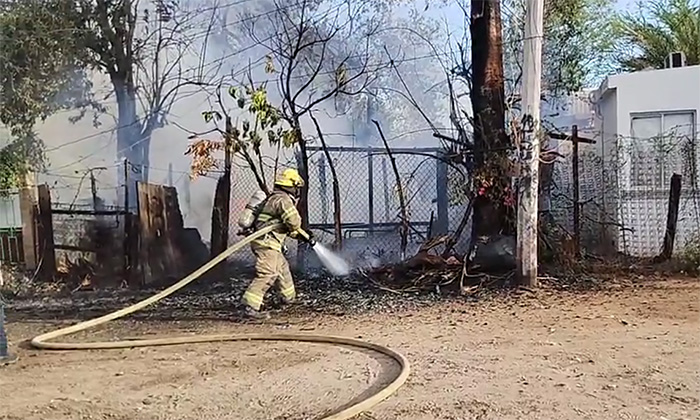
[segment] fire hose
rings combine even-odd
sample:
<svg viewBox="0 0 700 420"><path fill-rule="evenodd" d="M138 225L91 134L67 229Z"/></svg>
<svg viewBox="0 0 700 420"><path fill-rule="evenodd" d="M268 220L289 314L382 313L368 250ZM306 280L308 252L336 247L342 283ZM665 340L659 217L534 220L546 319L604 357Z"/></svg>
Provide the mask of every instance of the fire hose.
<svg viewBox="0 0 700 420"><path fill-rule="evenodd" d="M113 349L200 343L246 341L288 341L340 345L373 351L389 357L396 361L401 369L398 375L387 385L372 395L354 404L320 420L346 420L368 410L394 393L404 384L410 373L409 361L401 354L384 346L351 338L335 336L304 334L249 334L245 335L229 334L191 336L128 340L105 342L50 342L50 341L98 326L136 312L172 294L200 277L229 256L254 240L280 227L280 225L274 225L260 230L238 242L181 280L156 294L132 305L100 317L84 321L71 326L36 336L31 341L31 345L37 349L62 350Z"/></svg>

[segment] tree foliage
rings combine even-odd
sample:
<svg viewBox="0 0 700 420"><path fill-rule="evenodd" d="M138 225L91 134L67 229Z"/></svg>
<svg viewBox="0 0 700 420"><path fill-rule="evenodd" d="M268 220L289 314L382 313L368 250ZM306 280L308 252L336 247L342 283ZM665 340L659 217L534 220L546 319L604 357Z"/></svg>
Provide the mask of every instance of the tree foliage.
<svg viewBox="0 0 700 420"><path fill-rule="evenodd" d="M664 67L664 62L670 53L679 51L685 53L688 65L700 65L700 4L691 0L651 0L640 4L636 11L623 13L616 18L614 27L616 36L619 40L616 50L616 57L623 70L634 71L649 68L659 69Z"/></svg>
<svg viewBox="0 0 700 420"><path fill-rule="evenodd" d="M544 17L544 35L542 59L542 90L547 93L547 98L560 96L576 91L606 75L612 70L609 60L609 54L615 42L612 29L612 15L607 11L614 6L614 0L552 0L545 2ZM505 59L507 84L506 91L512 105L517 105L521 86L522 66L522 49L526 16L524 0L503 0Z"/></svg>
<svg viewBox="0 0 700 420"><path fill-rule="evenodd" d="M447 55L441 47L447 42L447 36L437 20L429 16L422 10L411 7L405 15L387 11L381 19L384 23L373 40L373 48L380 53L378 59L392 64L387 68L377 71L375 79L369 89L372 97L367 100L354 104L352 117L355 121L366 122L371 118L378 118L382 123L382 129L386 132L389 141L395 140L405 144L414 145L419 142L432 141L429 133L434 127L442 129L449 124L449 114L446 85L444 79L444 71ZM375 137L376 127L369 127L369 132ZM434 10L440 4L432 4Z"/></svg>
<svg viewBox="0 0 700 420"><path fill-rule="evenodd" d="M48 0L40 2L24 0L2 2L0 9L0 122L8 129L11 141L0 152L2 163L0 170L1 188L17 186L26 170L39 168L42 163L41 142L34 132L35 123L62 109L79 108L94 104L90 92L90 85L81 66L79 50L71 34L72 22L77 18L72 3L64 0Z"/></svg>
<svg viewBox="0 0 700 420"><path fill-rule="evenodd" d="M221 92L222 86L218 90L218 107L201 112L204 120L207 124L214 124L215 128L206 132L219 134L219 139L206 139L203 134L194 134L190 137L194 139L184 154L192 156L191 175L196 178L220 167L216 154L225 151L226 143L230 144L229 154L243 158L255 175L260 188L265 191L269 191L266 181L263 146L266 144L278 150L277 163L280 147L291 148L296 144L298 135L284 121L280 110L269 101L266 82L255 85L252 81L240 88L232 86L227 89L227 96L243 114L236 119L236 125L232 121L232 110ZM219 126L222 121L224 126Z"/></svg>
<svg viewBox="0 0 700 420"><path fill-rule="evenodd" d="M211 16L217 7L189 7L189 2L168 2L157 0L144 4L134 0L50 0L39 2L31 0L15 0L2 10L2 40L0 62L2 67L3 97L2 120L16 132L21 129L27 134L37 119L45 118L61 108L84 104L91 99L89 78L101 73L108 77L112 90L104 99L117 98L117 154L130 160L135 168L141 168L139 178L146 179L149 164L150 140L153 131L167 124L167 116L182 87L199 83L211 70L218 71L220 65L205 70L200 64L196 46L205 43L211 27Z"/></svg>
<svg viewBox="0 0 700 420"><path fill-rule="evenodd" d="M249 38L262 48L269 57L268 68L273 71L280 98L280 109L282 117L290 127L296 137L300 158L299 173L305 179L309 180L307 144L308 138L304 136L302 122L309 119L312 112L335 101L336 105L365 91L374 79L379 65L372 58L371 39L376 33L379 23L373 19L375 8L374 1L340 1L300 0L293 8L277 0L273 0L273 10L262 19L251 19L248 28ZM300 193L299 208L303 216L306 212L309 183L307 182ZM305 229L308 221L305 217L302 224Z"/></svg>

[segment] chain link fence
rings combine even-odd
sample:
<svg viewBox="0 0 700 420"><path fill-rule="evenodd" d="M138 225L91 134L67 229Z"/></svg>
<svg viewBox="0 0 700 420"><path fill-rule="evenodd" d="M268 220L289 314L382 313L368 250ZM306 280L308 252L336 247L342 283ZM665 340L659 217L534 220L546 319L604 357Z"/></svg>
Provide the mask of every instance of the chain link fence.
<svg viewBox="0 0 700 420"><path fill-rule="evenodd" d="M543 171L551 173L551 178L542 185L540 210L572 240L577 233L581 248L588 254L612 258L622 254L634 257L655 257L661 253L667 232L671 179L674 173L680 175L682 183L673 251L678 254L698 239L700 232L700 160L696 136L685 133L646 141L618 137L614 140L591 144L579 143L577 155L571 140L549 140L559 155L552 165L543 164ZM401 246L401 211L396 177L391 160L383 148L329 147L327 152L338 176L343 246L339 252L356 267L376 266L400 260ZM467 211L467 204L458 186L471 181L461 178L440 159L442 151L436 148L394 148L392 154L405 195L409 225L407 255L413 255L428 237L454 232ZM310 227L322 244L334 243L333 177L329 161L321 147L309 147L309 189L308 214ZM248 199L258 188L254 175L243 161L235 162L232 177L232 191L230 240L237 241L235 224ZM454 250L459 254L466 254L470 240L471 219ZM578 229L574 226L574 184L579 184L579 214ZM235 257L241 262L252 263L252 255L247 251ZM310 253L303 262L310 268L319 264ZM291 157L278 165L297 167L296 159ZM267 182L272 183L274 175L271 165L264 174ZM295 262L296 246L290 248L290 261ZM574 156L578 159L578 171L575 177ZM554 252L564 252L555 246Z"/></svg>
<svg viewBox="0 0 700 420"><path fill-rule="evenodd" d="M580 245L588 253L609 256L620 254L641 258L656 257L662 252L667 229L672 178L674 174L681 175L681 186L674 246L675 254L681 253L695 241L699 241L700 227L700 177L698 171L700 164L696 135L668 135L659 138L647 139L617 137L603 144L581 145L578 156L579 168L578 173L580 220ZM551 200L551 214L558 225L570 234L574 234L574 190L575 180L573 167L574 155L571 141L558 142L558 151L563 157L554 164L552 182L547 192Z"/></svg>
<svg viewBox="0 0 700 420"><path fill-rule="evenodd" d="M338 178L343 246L339 252L356 267L374 266L399 260L401 249L401 209L395 172L385 148L329 147L328 152ZM429 236L451 233L456 229L467 207L465 203L450 197L449 180L452 176L450 168L439 159L440 150L435 148L391 149L405 196L408 229L406 255L413 255ZM308 214L310 228L321 243L330 244L334 242L333 176L329 161L321 148L309 147ZM258 188L255 176L243 161L235 161L232 173L232 185L229 234L231 242L238 239L236 222L248 199ZM250 264L253 256L247 251L232 258L237 262ZM307 253L304 262L307 267L318 267L318 262L312 253ZM463 238L455 246L456 252L465 252L468 239ZM268 168L264 175L267 182L271 183L274 176L273 168ZM297 167L296 160L288 159L279 165ZM295 262L296 246L291 246L290 261Z"/></svg>

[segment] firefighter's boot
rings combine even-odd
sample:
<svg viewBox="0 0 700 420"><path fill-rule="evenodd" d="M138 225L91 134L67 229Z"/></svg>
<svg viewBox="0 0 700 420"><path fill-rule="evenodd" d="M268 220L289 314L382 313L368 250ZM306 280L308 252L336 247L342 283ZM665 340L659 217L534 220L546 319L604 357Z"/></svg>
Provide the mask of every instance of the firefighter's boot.
<svg viewBox="0 0 700 420"><path fill-rule="evenodd" d="M251 307L246 305L244 311L244 315L246 318L258 320L266 320L270 319L270 318L269 314L256 310L255 309Z"/></svg>

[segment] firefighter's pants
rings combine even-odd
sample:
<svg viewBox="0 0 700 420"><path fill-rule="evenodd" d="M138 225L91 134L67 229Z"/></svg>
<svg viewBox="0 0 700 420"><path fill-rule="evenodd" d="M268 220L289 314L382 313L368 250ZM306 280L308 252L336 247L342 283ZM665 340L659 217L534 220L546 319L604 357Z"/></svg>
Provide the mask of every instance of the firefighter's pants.
<svg viewBox="0 0 700 420"><path fill-rule="evenodd" d="M256 272L255 277L247 289L243 296L243 303L256 310L260 310L265 294L273 284L276 284L284 300L288 302L293 300L296 296L296 292L291 273L288 263L281 251L256 246L252 246L252 250L256 258L255 270Z"/></svg>

